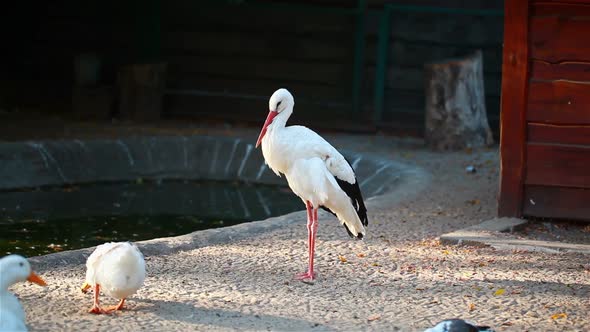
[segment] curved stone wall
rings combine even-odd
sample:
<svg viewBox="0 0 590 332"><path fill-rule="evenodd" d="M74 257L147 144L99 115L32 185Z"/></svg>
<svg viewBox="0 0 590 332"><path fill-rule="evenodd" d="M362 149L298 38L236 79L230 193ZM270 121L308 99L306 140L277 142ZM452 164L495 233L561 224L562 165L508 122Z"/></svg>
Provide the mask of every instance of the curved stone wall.
<svg viewBox="0 0 590 332"><path fill-rule="evenodd" d="M277 177L264 163L261 151L255 149L253 144L238 138L203 136L144 136L116 139L78 140L55 140L0 143L0 190L11 190L47 186L118 181L131 181L141 178L151 179L226 180L265 184L286 185L284 178ZM362 189L366 198L387 192L401 175L401 168L394 162L342 151L356 171Z"/></svg>

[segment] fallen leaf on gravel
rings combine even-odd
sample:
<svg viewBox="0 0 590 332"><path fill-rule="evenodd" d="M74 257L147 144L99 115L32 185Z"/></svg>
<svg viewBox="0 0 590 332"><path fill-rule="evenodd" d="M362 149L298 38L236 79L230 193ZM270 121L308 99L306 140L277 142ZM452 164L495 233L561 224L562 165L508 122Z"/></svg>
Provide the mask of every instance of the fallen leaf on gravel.
<svg viewBox="0 0 590 332"><path fill-rule="evenodd" d="M375 267L380 267L381 265L380 264L375 262L375 263L370 264Z"/></svg>
<svg viewBox="0 0 590 332"><path fill-rule="evenodd" d="M505 322L500 325L504 326L511 326L514 324L511 322Z"/></svg>
<svg viewBox="0 0 590 332"><path fill-rule="evenodd" d="M473 311L474 309L475 311L475 304L473 303L469 303L468 308L469 312Z"/></svg>
<svg viewBox="0 0 590 332"><path fill-rule="evenodd" d="M567 314L565 313L556 313L558 314L553 314L551 317L552 320L556 320L562 318L567 318Z"/></svg>
<svg viewBox="0 0 590 332"><path fill-rule="evenodd" d="M451 253L447 250L443 250L442 252L444 255L448 255Z"/></svg>
<svg viewBox="0 0 590 332"><path fill-rule="evenodd" d="M505 293L505 289L501 289L503 288L499 289L494 292L494 296L498 296L503 294Z"/></svg>
<svg viewBox="0 0 590 332"><path fill-rule="evenodd" d="M472 199L474 200L470 200L466 201L467 204L476 205L480 203L480 200L478 199Z"/></svg>
<svg viewBox="0 0 590 332"><path fill-rule="evenodd" d="M347 263L348 262L346 258L344 256L340 255L338 255L338 259L343 263Z"/></svg>
<svg viewBox="0 0 590 332"><path fill-rule="evenodd" d="M366 257L366 254L364 253L360 253L356 255L358 256L357 257L361 258Z"/></svg>
<svg viewBox="0 0 590 332"><path fill-rule="evenodd" d="M375 314L370 316L366 319L370 322L373 321L378 320L382 317L381 316L377 314Z"/></svg>

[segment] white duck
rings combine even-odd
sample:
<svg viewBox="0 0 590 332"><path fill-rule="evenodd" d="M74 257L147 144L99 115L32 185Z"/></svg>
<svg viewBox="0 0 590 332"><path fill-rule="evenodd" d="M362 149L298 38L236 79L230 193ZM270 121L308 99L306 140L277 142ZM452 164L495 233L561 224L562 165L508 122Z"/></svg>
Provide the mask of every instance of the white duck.
<svg viewBox="0 0 590 332"><path fill-rule="evenodd" d="M86 293L93 286L94 296L93 306L89 312L97 314L106 313L122 309L126 298L136 292L143 284L146 273L145 263L143 255L135 245L129 242L110 242L98 246L92 254L88 257L86 264L87 269L86 276L86 280L82 287L82 292ZM99 306L98 298L101 290L107 295L121 301L115 306L104 309Z"/></svg>
<svg viewBox="0 0 590 332"><path fill-rule="evenodd" d="M9 255L0 259L0 331L27 331L25 320L25 313L21 305L16 297L12 293L8 291L8 287L18 282L27 280L45 287L46 283L41 278L32 271L29 263L24 257L17 255Z"/></svg>

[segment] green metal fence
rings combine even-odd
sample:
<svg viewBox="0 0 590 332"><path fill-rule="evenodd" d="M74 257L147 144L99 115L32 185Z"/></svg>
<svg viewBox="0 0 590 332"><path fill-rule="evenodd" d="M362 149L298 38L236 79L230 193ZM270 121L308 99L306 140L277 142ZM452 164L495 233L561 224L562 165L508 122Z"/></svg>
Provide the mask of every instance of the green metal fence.
<svg viewBox="0 0 590 332"><path fill-rule="evenodd" d="M382 120L384 106L385 84L387 68L388 51L390 42L391 24L392 17L394 13L425 13L444 14L463 15L486 16L504 16L503 10L477 9L468 9L439 7L386 4L380 14L380 19L378 35L376 69L374 93L374 107L373 120L376 125ZM469 46L469 44L457 44L461 46Z"/></svg>
<svg viewBox="0 0 590 332"><path fill-rule="evenodd" d="M354 37L351 90L351 112L357 116L362 110L363 73L366 66L366 59L365 50L367 42L367 17L372 16L379 17L376 52L376 67L374 80L372 124L376 129L383 120L383 114L385 107L386 74L389 64L389 49L392 42L391 37L392 21L399 15L406 13L421 13L484 16L495 16L500 17L504 15L503 10L479 9L470 9L424 6L402 5L393 3L389 3L377 8L368 8L366 0L356 0L356 7L336 7L323 5L277 2L266 2L251 0L227 0L223 1L205 1L195 3L195 8L201 8L225 6L245 6L249 8L257 8L261 10L294 11L349 16L354 18ZM155 43L149 47L144 41L144 51L150 55L159 54L158 48L160 43L156 32L151 40ZM154 14L152 20L145 22L141 21L143 26L150 26L155 27L152 31L159 31L158 16ZM154 7L161 5L159 0L150 0ZM471 46L467 44L457 43L458 46Z"/></svg>

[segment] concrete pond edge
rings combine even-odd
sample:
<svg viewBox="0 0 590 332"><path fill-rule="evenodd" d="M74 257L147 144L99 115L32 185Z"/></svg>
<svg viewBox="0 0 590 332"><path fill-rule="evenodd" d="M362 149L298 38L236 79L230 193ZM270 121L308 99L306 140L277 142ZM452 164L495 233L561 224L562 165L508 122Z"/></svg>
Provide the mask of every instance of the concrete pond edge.
<svg viewBox="0 0 590 332"><path fill-rule="evenodd" d="M138 178L153 179L226 180L275 185L286 185L284 178L277 177L265 164L261 153L255 150L253 144L241 138L196 135L192 136L140 136L116 139L68 140L55 140L0 143L0 172L4 175L0 181L0 190L6 191L19 189L101 182L132 181ZM363 154L351 151L343 151L344 155L355 168L369 211L384 204L393 205L424 190L431 180L431 175L421 168L400 163L377 154ZM145 256L166 255L181 251L236 241L281 228L306 219L305 211L298 211L277 217L220 228L197 231L183 235L135 242ZM91 247L30 258L38 270L43 270L45 266L83 264L95 247Z"/></svg>
<svg viewBox="0 0 590 332"><path fill-rule="evenodd" d="M513 233L523 228L529 223L526 219L510 218L493 218L480 224L445 234L440 236L440 243L454 245L465 245L485 247L492 247L498 250L508 250L531 251L549 253L561 253L565 252L576 253L590 254L590 245L569 243L556 241L551 241L524 239L514 236Z"/></svg>

